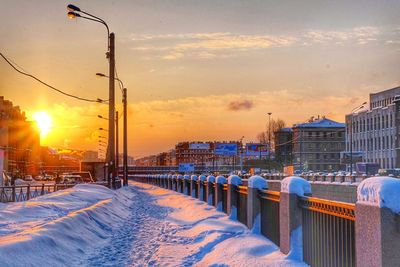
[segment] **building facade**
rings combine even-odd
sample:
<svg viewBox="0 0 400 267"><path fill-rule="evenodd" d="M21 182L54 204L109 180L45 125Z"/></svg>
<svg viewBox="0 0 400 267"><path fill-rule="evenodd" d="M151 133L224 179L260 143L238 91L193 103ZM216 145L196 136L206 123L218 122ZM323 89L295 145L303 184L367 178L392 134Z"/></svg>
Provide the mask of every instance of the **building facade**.
<svg viewBox="0 0 400 267"><path fill-rule="evenodd" d="M280 129L274 133L275 143L274 141L275 149L275 159L284 166L289 166L293 164L292 156L293 144L293 132L291 128L282 128Z"/></svg>
<svg viewBox="0 0 400 267"><path fill-rule="evenodd" d="M308 170L329 172L342 170L346 167L340 163L340 154L345 148L345 124L333 121L323 117L320 119L312 119L308 122L295 125L292 129L293 131L293 165L295 170L308 171Z"/></svg>
<svg viewBox="0 0 400 267"><path fill-rule="evenodd" d="M0 145L2 166L0 168L16 177L22 177L27 174L31 174L35 175L39 172L40 152L40 139L39 130L34 122L27 121L25 114L18 106L13 106L12 101L5 100L3 96L0 96Z"/></svg>
<svg viewBox="0 0 400 267"><path fill-rule="evenodd" d="M346 115L346 150L348 153L351 149L351 144L353 152L361 152L363 162L374 163L378 163L382 169L400 168L399 145L399 129L400 121L399 114L400 110L399 106L400 102L400 87L390 89L376 93L369 94L369 109L355 113Z"/></svg>

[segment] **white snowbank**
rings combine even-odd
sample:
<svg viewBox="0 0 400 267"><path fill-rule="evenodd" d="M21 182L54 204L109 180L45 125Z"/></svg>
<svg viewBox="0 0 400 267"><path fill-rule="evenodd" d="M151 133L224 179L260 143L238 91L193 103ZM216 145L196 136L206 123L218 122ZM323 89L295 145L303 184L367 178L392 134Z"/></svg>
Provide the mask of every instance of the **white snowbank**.
<svg viewBox="0 0 400 267"><path fill-rule="evenodd" d="M242 180L239 176L235 175L230 175L228 178L228 184L231 184L237 186L242 184Z"/></svg>
<svg viewBox="0 0 400 267"><path fill-rule="evenodd" d="M209 175L209 177L208 175L206 179L208 183L212 183L215 182L215 177L211 175Z"/></svg>
<svg viewBox="0 0 400 267"><path fill-rule="evenodd" d="M385 207L391 210L395 213L400 213L400 180L395 178L389 177L372 177L362 181L357 188L357 198L358 202L367 202L374 205L381 207Z"/></svg>
<svg viewBox="0 0 400 267"><path fill-rule="evenodd" d="M267 180L260 176L255 175L251 177L250 178L248 181L248 187L251 188L264 189L268 188Z"/></svg>
<svg viewBox="0 0 400 267"><path fill-rule="evenodd" d="M27 202L0 205L0 266L208 266L212 265L251 266L307 266L301 262L293 260L281 253L273 243L261 235L252 234L243 224L229 219L226 214L217 211L212 207L203 202L166 189L151 185L132 182L130 186L114 191L95 185L79 185L70 189L43 196Z"/></svg>
<svg viewBox="0 0 400 267"><path fill-rule="evenodd" d="M201 175L197 178L201 181L205 181L207 177L205 175Z"/></svg>
<svg viewBox="0 0 400 267"><path fill-rule="evenodd" d="M186 180L190 180L190 175L184 175L184 179Z"/></svg>
<svg viewBox="0 0 400 267"><path fill-rule="evenodd" d="M191 180L196 181L197 181L198 177L196 175L192 175L191 178Z"/></svg>
<svg viewBox="0 0 400 267"><path fill-rule="evenodd" d="M226 178L224 176L220 175L221 176L217 176L216 179L216 183L221 184L225 184L226 182Z"/></svg>
<svg viewBox="0 0 400 267"><path fill-rule="evenodd" d="M303 196L306 194L311 194L311 186L309 182L304 179L300 177L292 176L283 179L281 183L281 192L291 193L295 194L299 196Z"/></svg>

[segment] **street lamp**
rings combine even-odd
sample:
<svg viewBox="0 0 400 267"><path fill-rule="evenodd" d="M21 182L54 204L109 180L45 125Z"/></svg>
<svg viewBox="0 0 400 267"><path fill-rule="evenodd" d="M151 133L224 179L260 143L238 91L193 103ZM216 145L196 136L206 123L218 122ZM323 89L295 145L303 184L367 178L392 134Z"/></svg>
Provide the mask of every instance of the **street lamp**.
<svg viewBox="0 0 400 267"><path fill-rule="evenodd" d="M350 175L353 175L353 117L354 113L365 107L364 106L368 103L366 102L365 102L351 110L350 125L350 161Z"/></svg>
<svg viewBox="0 0 400 267"><path fill-rule="evenodd" d="M101 119L108 120L108 119L100 115L97 115L97 117Z"/></svg>
<svg viewBox="0 0 400 267"><path fill-rule="evenodd" d="M108 139L109 149L107 155L107 161L109 166L108 171L107 179L109 187L116 188L115 179L115 123L114 119L115 109L115 48L115 33L110 33L109 28L106 22L100 18L84 11L74 5L70 4L66 7L69 11L67 15L70 19L81 18L93 21L99 23L103 24L107 30L107 34L108 50L106 56L109 60L109 98L108 102L109 108L109 127L108 125L109 132Z"/></svg>
<svg viewBox="0 0 400 267"><path fill-rule="evenodd" d="M128 185L128 167L127 158L128 154L127 147L127 88L125 88L123 83L119 78L115 77L115 79L119 82L120 86L120 88L122 91L123 113L123 177L124 185ZM100 77L104 77L107 78L108 76L102 73L96 73L96 76Z"/></svg>
<svg viewBox="0 0 400 267"><path fill-rule="evenodd" d="M99 129L100 131L104 131L109 132L108 130L101 127Z"/></svg>
<svg viewBox="0 0 400 267"><path fill-rule="evenodd" d="M269 160L268 164L269 168L269 173L271 173L271 117L272 113L270 112L268 112L269 119L268 128L269 126L268 135L268 154Z"/></svg>

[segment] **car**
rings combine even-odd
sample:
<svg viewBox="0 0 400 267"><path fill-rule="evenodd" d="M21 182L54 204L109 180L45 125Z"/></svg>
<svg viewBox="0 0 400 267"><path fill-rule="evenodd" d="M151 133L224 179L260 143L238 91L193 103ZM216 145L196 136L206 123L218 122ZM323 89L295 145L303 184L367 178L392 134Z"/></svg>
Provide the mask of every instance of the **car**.
<svg viewBox="0 0 400 267"><path fill-rule="evenodd" d="M80 182L82 178L80 175L68 174L65 174L61 175L61 181L64 183L69 184L80 183Z"/></svg>
<svg viewBox="0 0 400 267"><path fill-rule="evenodd" d="M33 179L32 175L25 175L25 176L24 180L27 181L33 181Z"/></svg>

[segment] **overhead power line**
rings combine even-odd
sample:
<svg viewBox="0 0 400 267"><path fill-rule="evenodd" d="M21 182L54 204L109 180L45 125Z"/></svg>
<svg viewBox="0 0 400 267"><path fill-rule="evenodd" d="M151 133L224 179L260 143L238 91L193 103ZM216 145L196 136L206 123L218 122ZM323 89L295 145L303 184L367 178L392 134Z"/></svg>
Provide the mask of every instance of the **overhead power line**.
<svg viewBox="0 0 400 267"><path fill-rule="evenodd" d="M73 95L65 92L41 80L33 75L19 69L6 57L0 51L0 56L16 71L21 74L29 77L48 87L53 90L66 96L77 99L83 101L96 103L100 103L99 102L98 100L89 99Z"/></svg>

